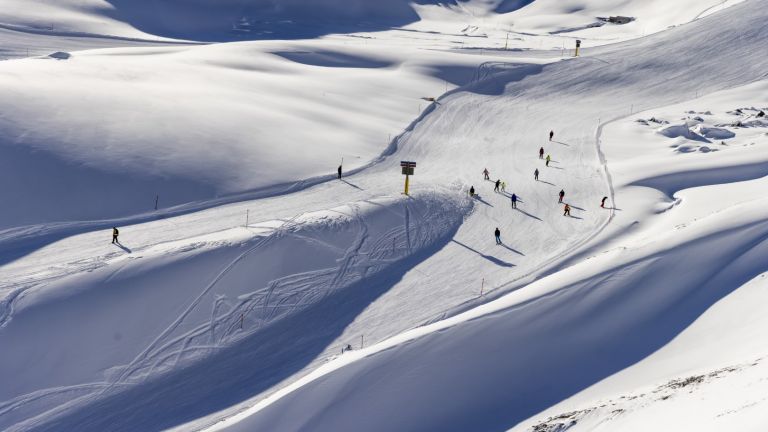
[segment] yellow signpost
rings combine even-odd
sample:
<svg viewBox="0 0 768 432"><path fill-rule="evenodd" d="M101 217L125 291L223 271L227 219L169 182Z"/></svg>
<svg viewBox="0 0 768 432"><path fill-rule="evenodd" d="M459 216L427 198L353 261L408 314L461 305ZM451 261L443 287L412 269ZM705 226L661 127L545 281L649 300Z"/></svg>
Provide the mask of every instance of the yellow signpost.
<svg viewBox="0 0 768 432"><path fill-rule="evenodd" d="M404 194L407 195L409 194L409 176L414 174L414 170L416 166L416 162L408 161L401 161L400 166L401 164L402 173L405 177Z"/></svg>

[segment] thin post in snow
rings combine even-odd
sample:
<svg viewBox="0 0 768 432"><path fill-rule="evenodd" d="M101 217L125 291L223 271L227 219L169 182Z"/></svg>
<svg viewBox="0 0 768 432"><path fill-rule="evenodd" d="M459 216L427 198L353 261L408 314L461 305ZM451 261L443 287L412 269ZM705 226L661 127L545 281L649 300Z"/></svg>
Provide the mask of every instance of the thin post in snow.
<svg viewBox="0 0 768 432"><path fill-rule="evenodd" d="M157 210L158 208L159 195L156 195L155 203L154 208L154 210Z"/></svg>
<svg viewBox="0 0 768 432"><path fill-rule="evenodd" d="M247 209L246 212L246 221L244 227L247 228L249 223L249 209Z"/></svg>
<svg viewBox="0 0 768 432"><path fill-rule="evenodd" d="M240 318L240 328L242 331L243 327L244 315L245 314L241 313Z"/></svg>
<svg viewBox="0 0 768 432"><path fill-rule="evenodd" d="M480 294L481 298L483 296L484 288L484 277L481 282L481 289Z"/></svg>
<svg viewBox="0 0 768 432"><path fill-rule="evenodd" d="M361 334L361 350L364 346L364 335Z"/></svg>

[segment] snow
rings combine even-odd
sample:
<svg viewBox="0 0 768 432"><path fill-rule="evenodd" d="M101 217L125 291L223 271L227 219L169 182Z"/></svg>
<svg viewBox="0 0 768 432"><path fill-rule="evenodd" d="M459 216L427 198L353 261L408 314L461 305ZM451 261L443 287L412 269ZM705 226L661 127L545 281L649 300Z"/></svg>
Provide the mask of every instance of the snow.
<svg viewBox="0 0 768 432"><path fill-rule="evenodd" d="M767 122L756 114L768 106L764 58L765 12L762 2L517 1L427 2L303 2L255 3L251 11L232 4L167 2L150 13L145 2L7 2L18 13L0 13L11 61L0 62L0 94L14 105L0 114L0 184L0 198L9 203L0 216L0 346L9 347L0 358L0 428L10 430L531 430L563 430L639 430L675 428L757 430L765 421L764 302L768 227L765 210ZM418 161L409 196L403 196L399 160ZM596 17L621 14L638 18L629 24L587 27ZM230 25L259 11L270 17L235 35ZM500 194L480 176L484 168L508 185ZM586 41L581 58L565 58L575 36ZM561 187L574 215L566 218L556 196ZM120 227L120 245L109 244L111 226ZM548 168L538 157L539 146L554 159ZM495 227L501 228L503 246L492 243ZM344 179L335 180L335 169L343 157ZM511 192L522 198L516 210L510 207ZM193 41L244 40L210 45ZM749 59L735 69L731 58Z"/></svg>
<svg viewBox="0 0 768 432"><path fill-rule="evenodd" d="M681 220L695 220L701 208L712 203L706 190L698 194L698 199L680 198L662 229L637 227L637 221L651 218L644 213L667 199L632 185L631 176L649 175L648 166L628 157L627 151L647 155L643 145L630 146L606 133L601 138L617 191L615 200L622 208L602 235L608 249L496 301L459 316L392 338L363 360L324 370L295 388L254 407L247 415L222 425L227 430L249 430L279 427L283 430L296 430L310 424L314 430L346 428L371 430L414 429L468 430L508 428L565 398L641 360L669 342L712 305L764 271L766 227L761 201L749 201L745 196L765 186L740 186L741 194L714 194L732 196L740 205L724 200L721 210L687 229L679 229ZM660 174L655 177L666 180L666 193L673 194L688 187L705 186L708 180L720 182L720 177L695 177L704 184L684 185ZM748 163L734 175L746 177L740 181L764 182L765 173L754 172ZM664 163L671 154L652 160L657 170L679 171L679 164ZM680 271L677 263L694 260L694 270ZM633 96L649 104L647 91ZM675 365L692 367L685 359L675 358ZM762 347L752 345L751 358L756 358ZM748 87L738 96L758 94ZM628 233L620 242L614 238L621 231ZM609 164L618 154L622 156L620 164ZM668 48L675 40L669 35L664 41ZM750 79L759 79L763 74L754 70ZM756 154L739 156L741 164ZM679 37L690 44L688 31ZM667 82L671 88L679 88L680 82ZM649 88L640 81L635 81L639 89ZM595 105L606 108L607 99ZM749 81L743 76L733 82Z"/></svg>

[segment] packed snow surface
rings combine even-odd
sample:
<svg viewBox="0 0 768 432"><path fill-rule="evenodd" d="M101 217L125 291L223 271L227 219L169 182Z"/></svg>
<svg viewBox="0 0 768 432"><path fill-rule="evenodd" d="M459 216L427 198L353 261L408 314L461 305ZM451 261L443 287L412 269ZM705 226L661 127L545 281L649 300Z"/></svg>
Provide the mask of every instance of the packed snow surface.
<svg viewBox="0 0 768 432"><path fill-rule="evenodd" d="M765 207L768 134L766 69L765 1L408 1L232 2L6 1L0 15L1 54L14 60L0 62L0 97L13 103L0 112L0 185L3 207L0 224L0 429L17 431L256 430L573 430L758 429L765 424L765 284L768 229ZM409 196L404 196L400 160L417 161ZM597 19L615 14L634 17L630 23L616 26ZM585 40L581 58L571 58L574 38ZM112 226L120 227L120 242L108 243ZM494 244L493 229L501 230L502 245Z"/></svg>

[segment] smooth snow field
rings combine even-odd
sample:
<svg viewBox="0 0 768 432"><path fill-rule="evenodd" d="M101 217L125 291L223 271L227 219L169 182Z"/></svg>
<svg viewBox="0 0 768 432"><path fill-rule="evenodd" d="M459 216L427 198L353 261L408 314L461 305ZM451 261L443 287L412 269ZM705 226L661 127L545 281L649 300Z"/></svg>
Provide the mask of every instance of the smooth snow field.
<svg viewBox="0 0 768 432"><path fill-rule="evenodd" d="M0 166L0 399L0 430L17 431L594 431L765 430L768 426L768 322L762 309L768 297L768 115L767 1L417 1L101 1L0 0ZM418 162L405 196L400 161ZM632 16L629 24L604 23L597 17ZM583 40L581 56L573 57L574 39ZM110 244L112 226L120 228L119 242Z"/></svg>

